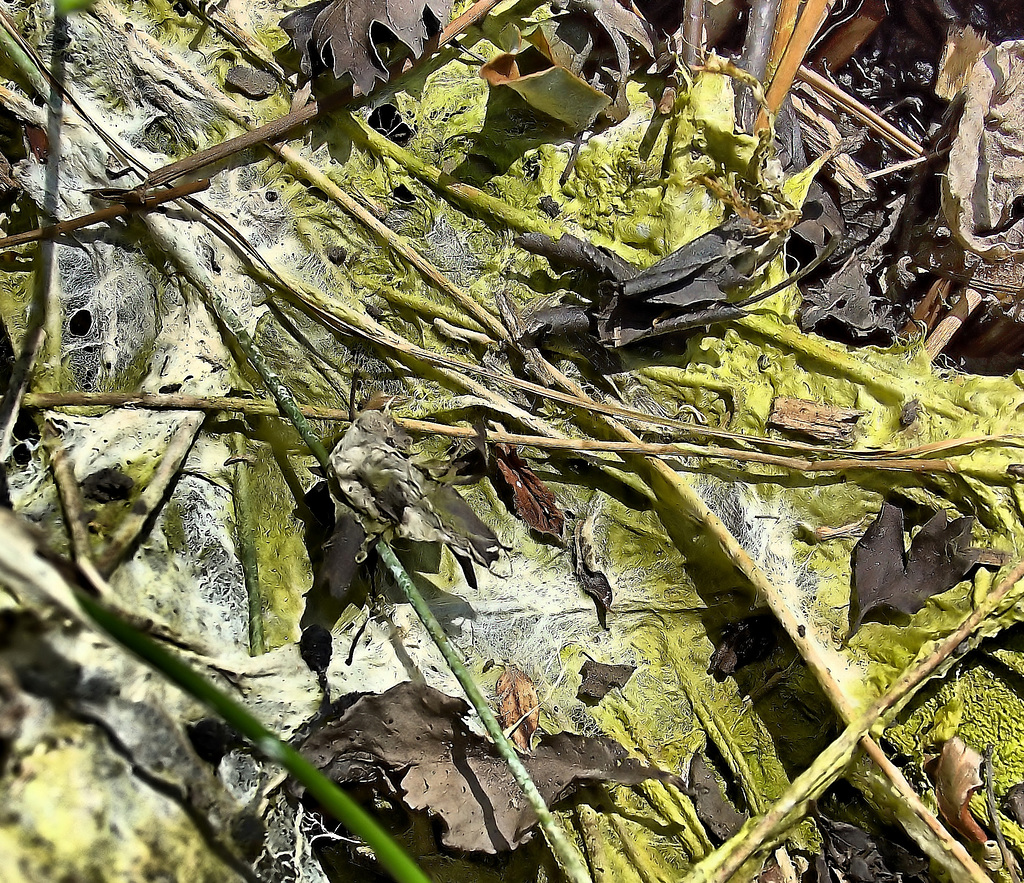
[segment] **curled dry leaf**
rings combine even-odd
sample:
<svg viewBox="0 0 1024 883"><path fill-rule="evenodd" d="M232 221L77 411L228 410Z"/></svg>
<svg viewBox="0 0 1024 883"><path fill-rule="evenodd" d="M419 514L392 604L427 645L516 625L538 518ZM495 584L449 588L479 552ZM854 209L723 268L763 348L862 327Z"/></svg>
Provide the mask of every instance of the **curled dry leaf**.
<svg viewBox="0 0 1024 883"><path fill-rule="evenodd" d="M409 456L411 439L388 414L380 411L364 411L356 419L330 455L344 503L354 512L367 536L375 536L390 528L400 537L416 541L445 543L458 557L486 566L498 559L501 547L493 532L480 520L454 488L434 481ZM355 544L355 532L335 541L347 550Z"/></svg>
<svg viewBox="0 0 1024 883"><path fill-rule="evenodd" d="M498 680L496 686L498 705L498 717L503 730L508 731L510 727L515 727L509 735L512 742L522 751L529 752L531 740L539 725L539 702L535 686L532 681L525 673L515 666L508 666Z"/></svg>
<svg viewBox="0 0 1024 883"><path fill-rule="evenodd" d="M495 445L497 473L512 495L516 513L533 529L560 539L564 523L564 516L553 493L520 457L516 449L506 445Z"/></svg>
<svg viewBox="0 0 1024 883"><path fill-rule="evenodd" d="M493 87L505 86L514 90L531 106L565 124L574 130L581 130L587 127L601 111L610 104L609 97L560 65L551 64L540 70L524 74L520 69L520 58L512 53L501 53L486 63L481 69L481 76Z"/></svg>
<svg viewBox="0 0 1024 883"><path fill-rule="evenodd" d="M942 817L967 838L979 843L983 843L990 839L972 815L969 805L970 797L982 787L981 769L982 757L978 752L968 746L957 736L943 742L939 755L929 762L926 768L934 783L939 807Z"/></svg>
<svg viewBox="0 0 1024 883"><path fill-rule="evenodd" d="M331 70L337 78L349 73L355 85L366 95L377 79L386 80L387 71L370 34L375 25L384 27L411 50L414 56L420 56L429 33L425 15L431 15L440 26L446 23L451 9L451 0L319 0L288 15L280 22L300 55L302 71L312 76L325 69Z"/></svg>

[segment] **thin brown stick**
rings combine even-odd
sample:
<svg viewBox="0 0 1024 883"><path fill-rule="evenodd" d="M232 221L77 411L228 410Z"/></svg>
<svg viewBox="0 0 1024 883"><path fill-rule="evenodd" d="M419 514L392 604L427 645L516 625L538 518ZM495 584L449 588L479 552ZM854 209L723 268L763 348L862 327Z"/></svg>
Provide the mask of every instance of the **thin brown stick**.
<svg viewBox="0 0 1024 883"><path fill-rule="evenodd" d="M442 47L484 19L490 11L499 4L502 0L478 0L472 6L459 16L452 20L441 32L437 41L438 48Z"/></svg>
<svg viewBox="0 0 1024 883"><path fill-rule="evenodd" d="M920 464L922 471L955 471L954 465L946 459L914 459L917 454L1007 440L1015 437L982 435L941 441L886 453L885 457L879 459L877 451L844 451L848 456L831 462L715 448L697 448L675 443L637 443L518 434L495 430L488 433L488 438L499 443L553 450L564 449L619 453L644 453L656 456L699 455L710 450L710 456L739 459L750 453L750 460L812 471L825 471L855 469L876 469L884 471L915 471ZM208 412L233 412L256 416L280 417L280 410L272 401L228 396L195 396L183 394L133 394L106 392L69 392L65 393L29 393L25 398L25 407L38 410L73 408L116 407L162 410L192 410ZM396 416L397 421L410 432L468 439L475 437L476 429ZM352 418L349 410L306 405L299 409L309 419L346 422ZM726 433L733 440L756 444L763 443L774 445L776 440Z"/></svg>
<svg viewBox="0 0 1024 883"><path fill-rule="evenodd" d="M1020 883L1020 879L1015 858L1009 849L1003 832L995 797L994 786L994 774L992 758L994 751L994 745L989 742L984 753L984 775L987 807L990 823L1002 857L1003 863L1013 883Z"/></svg>
<svg viewBox="0 0 1024 883"><path fill-rule="evenodd" d="M976 878L987 881L987 877L961 842L953 837L940 820L925 804L901 771L885 754L883 750L871 736L865 735L860 742L860 746L866 755L880 770L894 787L905 805L924 826L943 846L946 851L957 859Z"/></svg>
<svg viewBox="0 0 1024 883"><path fill-rule="evenodd" d="M930 361L935 361L956 334L979 307L983 300L982 295L972 288L967 287L948 315L942 319L927 338L925 342L925 349L929 356Z"/></svg>
<svg viewBox="0 0 1024 883"><path fill-rule="evenodd" d="M91 546L88 535L88 519L85 513L85 505L78 480L61 440L60 434L48 420L44 428L44 441L50 453L50 463L58 493L64 512L66 526L71 543L73 558L78 561L91 559Z"/></svg>
<svg viewBox="0 0 1024 883"><path fill-rule="evenodd" d="M885 167L871 172L864 175L865 180L869 181L881 178L909 168L914 167L926 161L927 157L920 155Z"/></svg>
<svg viewBox="0 0 1024 883"><path fill-rule="evenodd" d="M794 78L803 61L808 49L827 17L836 0L807 0L801 13L791 38L788 42L766 92L768 110L772 113L777 113L790 89ZM768 122L767 114L762 110L758 117L757 128L762 129Z"/></svg>
<svg viewBox="0 0 1024 883"><path fill-rule="evenodd" d="M0 251L43 239L49 239L127 215L138 212L151 210L167 202L205 190L209 187L210 179L202 179L169 189L156 191L143 197L140 203L134 204L126 201L91 213L44 227L14 235L0 238Z"/></svg>
<svg viewBox="0 0 1024 883"><path fill-rule="evenodd" d="M684 0L683 49L683 63L689 67L699 64L703 61L704 51L704 8L705 0Z"/></svg>
<svg viewBox="0 0 1024 883"><path fill-rule="evenodd" d="M813 88L821 94L831 99L849 113L892 144L915 158L923 156L925 151L919 144L875 112L837 86L832 81L806 66L801 66L795 73L796 77Z"/></svg>

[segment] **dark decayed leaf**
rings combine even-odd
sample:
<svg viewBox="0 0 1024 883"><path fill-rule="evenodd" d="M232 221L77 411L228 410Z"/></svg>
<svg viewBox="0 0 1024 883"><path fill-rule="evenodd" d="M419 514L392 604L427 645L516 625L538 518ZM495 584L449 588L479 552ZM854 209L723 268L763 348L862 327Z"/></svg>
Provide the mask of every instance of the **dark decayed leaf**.
<svg viewBox="0 0 1024 883"><path fill-rule="evenodd" d="M573 357L578 356L586 359L598 374L605 375L619 373L623 370L621 360L616 353L600 345L593 332L590 307L577 304L562 304L536 310L525 318L520 341L527 346L534 346Z"/></svg>
<svg viewBox="0 0 1024 883"><path fill-rule="evenodd" d="M938 805L944 819L966 837L978 843L984 843L989 839L986 833L979 825L972 814L969 804L971 796L982 787L981 768L983 758L978 752L968 746L958 737L953 737L942 744L939 754L928 763L926 770L934 782Z"/></svg>
<svg viewBox="0 0 1024 883"><path fill-rule="evenodd" d="M560 539L564 522L564 515L551 491L520 457L516 449L506 445L495 445L495 459L498 475L511 494L516 513L533 529Z"/></svg>
<svg viewBox="0 0 1024 883"><path fill-rule="evenodd" d="M377 79L386 80L387 72L371 38L371 29L375 24L386 28L418 57L429 34L425 18L426 13L443 25L447 20L451 7L451 0L321 0L295 11L282 19L281 24L301 56L301 65L304 73L314 76L321 70L330 69L337 78L349 73L362 93L368 93Z"/></svg>
<svg viewBox="0 0 1024 883"><path fill-rule="evenodd" d="M613 604L613 592L609 580L601 568L597 553L594 532L596 521L595 514L577 522L573 532L572 548L574 571L581 588L596 601L603 626L604 622L603 617Z"/></svg>
<svg viewBox="0 0 1024 883"><path fill-rule="evenodd" d="M883 502L881 511L854 549L854 591L851 603L851 637L865 620L894 611L911 614L919 610L930 596L946 591L956 585L979 560L980 551L969 546L973 518L968 516L948 522L945 512L940 511L926 523L912 540L909 552L904 549L904 514L898 507Z"/></svg>
<svg viewBox="0 0 1024 883"><path fill-rule="evenodd" d="M611 690L624 687L636 669L635 666L599 663L589 659L583 663L581 671L582 682L576 696L583 701L598 702Z"/></svg>
<svg viewBox="0 0 1024 883"><path fill-rule="evenodd" d="M528 676L515 666L508 666L496 683L497 706L498 718L503 730L507 733L510 727L516 727L509 735L510 740L521 750L526 752L530 751L530 742L539 725L539 702L535 686Z"/></svg>
<svg viewBox="0 0 1024 883"><path fill-rule="evenodd" d="M729 318L737 311L727 303L728 291L749 284L765 263L777 254L785 237L760 232L751 222L735 214L718 227L699 237L629 280L611 285L612 297L598 329L602 340L619 347L666 331L658 326L673 322L680 328L691 327L695 321L706 323L720 320L713 317L723 309ZM677 315L666 319L670 308Z"/></svg>
<svg viewBox="0 0 1024 883"><path fill-rule="evenodd" d="M452 461L448 480L454 483L468 483L475 482L487 475L489 466L489 454L486 436L486 427L482 418L478 418L474 423L473 445L469 450Z"/></svg>
<svg viewBox="0 0 1024 883"><path fill-rule="evenodd" d="M532 253L542 255L556 265L586 270L604 279L619 282L623 282L636 276L638 271L630 264L607 249L592 244L568 233L563 234L557 241L541 233L532 232L521 234L515 238L515 245Z"/></svg>
<svg viewBox="0 0 1024 883"><path fill-rule="evenodd" d="M858 827L844 822L834 821L820 814L815 817L823 840L824 852L817 857L811 879L816 883L832 883L839 878L855 883L928 883L928 860L883 837L875 837ZM830 868L837 872L834 876Z"/></svg>
<svg viewBox="0 0 1024 883"><path fill-rule="evenodd" d="M608 35L614 46L618 67L618 88L623 90L629 74L629 50L623 38L628 37L636 44L642 47L650 58L655 57L654 30L646 20L616 0L593 0L585 6Z"/></svg>
<svg viewBox="0 0 1024 883"><path fill-rule="evenodd" d="M697 815L713 840L720 843L728 839L740 829L747 819L746 815L737 811L724 795L712 768L701 753L696 753L691 760L688 776L688 792L692 797Z"/></svg>
<svg viewBox="0 0 1024 883"><path fill-rule="evenodd" d="M424 542L440 542L449 546L456 555L487 566L497 560L501 547L493 532L481 522L454 488L436 482L409 458L411 439L388 414L380 411L364 411L356 419L331 454L331 461L344 501L358 517L367 535L373 536L390 529L403 538Z"/></svg>
<svg viewBox="0 0 1024 883"><path fill-rule="evenodd" d="M344 709L338 717L307 738L301 746L303 754L335 781L345 785L359 776L363 782L371 779L372 767L382 771L395 784L403 802L409 809L429 812L442 822L442 843L449 848L473 852L496 853L512 850L527 840L537 819L492 743L471 731L463 718L470 710L466 703L421 684L406 682L382 693L343 698L338 705ZM548 805L568 797L581 786L603 782L635 784L652 778L682 786L677 776L644 765L629 757L625 749L613 740L562 733L543 737L523 761Z"/></svg>
<svg viewBox="0 0 1024 883"><path fill-rule="evenodd" d="M709 672L720 682L746 665L765 659L774 650L778 643L774 616L770 614L761 614L736 622L727 624L723 629L721 638L709 662Z"/></svg>
<svg viewBox="0 0 1024 883"><path fill-rule="evenodd" d="M1003 806L1006 811L1013 820L1020 826L1024 826L1024 783L1018 783L1010 788L1004 799Z"/></svg>

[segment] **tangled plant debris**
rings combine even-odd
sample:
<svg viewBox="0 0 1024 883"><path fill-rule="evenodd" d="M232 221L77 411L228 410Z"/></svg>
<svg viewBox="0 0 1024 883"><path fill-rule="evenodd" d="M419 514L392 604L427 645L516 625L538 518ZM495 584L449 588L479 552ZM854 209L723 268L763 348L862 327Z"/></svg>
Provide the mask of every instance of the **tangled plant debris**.
<svg viewBox="0 0 1024 883"><path fill-rule="evenodd" d="M1021 829L1020 569L995 574L1022 549L1020 378L998 374L1018 366L1019 50L1013 16L911 4L685 3L684 16L660 3L398 2L167 4L100 0L76 15L17 0L0 4L1 363L12 368L0 414L0 783L0 878L134 880L140 866L169 879L352 880L388 871L405 880L480 881L821 880L1013 880ZM350 811L358 797L390 834ZM929 25L954 18L950 40Z"/></svg>

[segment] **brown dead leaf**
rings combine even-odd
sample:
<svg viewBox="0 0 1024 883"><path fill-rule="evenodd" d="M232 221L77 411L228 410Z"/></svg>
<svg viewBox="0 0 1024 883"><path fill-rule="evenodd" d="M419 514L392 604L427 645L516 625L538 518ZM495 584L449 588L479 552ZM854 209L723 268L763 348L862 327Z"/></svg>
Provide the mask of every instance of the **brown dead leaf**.
<svg viewBox="0 0 1024 883"><path fill-rule="evenodd" d="M539 702L535 686L530 678L516 666L507 666L496 685L499 721L504 731L508 732L510 728L515 727L509 735L512 742L522 751L529 752L531 740L539 725Z"/></svg>
<svg viewBox="0 0 1024 883"><path fill-rule="evenodd" d="M904 545L904 510L884 502L880 512L854 548L854 591L850 606L851 638L865 620L882 618L893 613L913 614L917 612L932 595L944 592L958 584L979 561L979 550L971 546L972 516L966 516L949 521L944 511L937 512L915 535L907 551Z"/></svg>
<svg viewBox="0 0 1024 883"><path fill-rule="evenodd" d="M982 757L978 752L968 746L957 736L943 742L939 755L925 767L934 782L939 809L944 819L966 837L978 843L984 843L990 838L979 825L970 810L969 802L972 795L982 787L981 769Z"/></svg>
<svg viewBox="0 0 1024 883"><path fill-rule="evenodd" d="M576 697L586 702L598 702L609 692L613 689L622 689L636 670L636 666L623 664L622 665L599 663L587 658L581 669L581 683Z"/></svg>
<svg viewBox="0 0 1024 883"><path fill-rule="evenodd" d="M553 493L520 457L516 449L506 445L495 445L498 474L512 495L516 513L533 529L560 539L564 523L564 515Z"/></svg>
<svg viewBox="0 0 1024 883"><path fill-rule="evenodd" d="M425 16L430 15L440 25L446 24L451 8L451 0L319 0L288 15L280 22L300 55L302 71L312 76L325 69L331 70L337 78L349 73L355 85L365 94L369 92L377 79L387 79L387 70L374 43L371 32L375 25L385 28L410 49L415 57L421 54L429 33Z"/></svg>
<svg viewBox="0 0 1024 883"><path fill-rule="evenodd" d="M465 720L470 711L468 704L421 684L406 682L378 695L346 696L335 703L341 714L307 738L300 749L307 758L337 783L377 782L381 788L394 781L404 804L411 810L426 810L439 819L442 843L448 848L473 852L497 853L510 851L528 840L537 819L505 763L489 740L472 732ZM625 748L610 738L562 733L540 737L533 753L522 760L548 805L569 797L578 787L605 782L630 785L654 778L684 788L679 776L646 766L629 756Z"/></svg>

